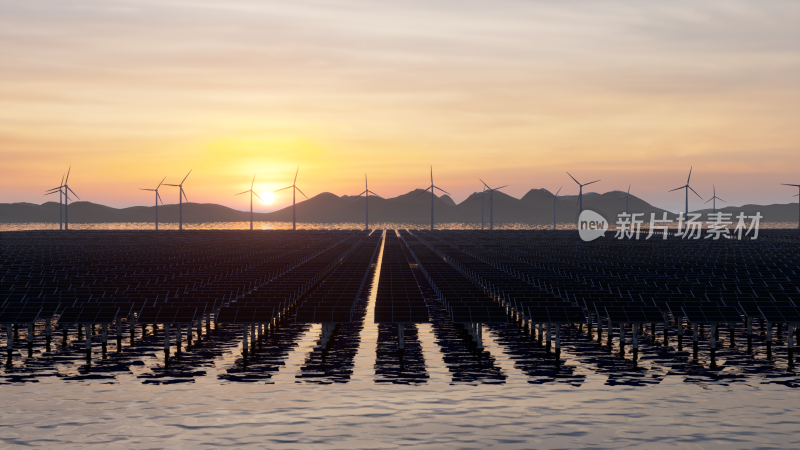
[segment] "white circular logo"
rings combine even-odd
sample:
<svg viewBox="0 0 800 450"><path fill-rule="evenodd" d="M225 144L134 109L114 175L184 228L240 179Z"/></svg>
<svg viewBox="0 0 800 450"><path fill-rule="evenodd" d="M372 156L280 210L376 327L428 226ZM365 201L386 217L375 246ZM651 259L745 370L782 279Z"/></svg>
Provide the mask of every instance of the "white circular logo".
<svg viewBox="0 0 800 450"><path fill-rule="evenodd" d="M608 223L604 217L594 211L588 210L583 210L579 217L578 228L580 237L584 241L591 241L600 237L604 237L605 233L608 229Z"/></svg>

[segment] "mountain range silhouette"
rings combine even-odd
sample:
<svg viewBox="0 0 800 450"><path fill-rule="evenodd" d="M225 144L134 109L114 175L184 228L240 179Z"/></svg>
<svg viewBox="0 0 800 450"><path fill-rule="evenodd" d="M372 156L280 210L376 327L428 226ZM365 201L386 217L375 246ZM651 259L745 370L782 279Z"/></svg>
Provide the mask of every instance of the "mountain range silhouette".
<svg viewBox="0 0 800 450"><path fill-rule="evenodd" d="M501 192L494 192L494 224L507 223L549 224L553 222L553 200L549 191L542 189L532 189L519 199ZM363 197L340 196L330 193L323 193L297 203L297 222L327 223L364 222L365 201ZM369 222L430 223L430 194L415 190L393 198L369 197ZM153 222L155 214L154 206L138 206L119 209L89 202L79 201L69 205L69 223L148 222ZM479 224L481 220L481 193L474 193L458 205L447 195L434 197L434 214L436 223L451 222ZM59 223L59 203L47 202L40 205L29 203L0 203L0 223ZM185 223L249 221L249 211L242 211L215 204L183 203L183 219ZM740 211L750 215L760 212L764 222L796 222L798 203L785 204L728 206L717 211L732 213L734 218ZM618 214L625 211L625 201L619 199L626 194L620 190L604 193L583 193L583 208L597 212L612 224L616 223ZM560 196L556 211L556 221L560 223L578 223L578 196ZM669 219L675 219L677 215L652 205L631 194L629 213L644 213L641 219L648 223L652 212L659 220L666 211ZM254 221L292 221L292 210L291 206L269 213L254 213ZM178 204L159 205L159 222L178 222ZM490 209L487 192L484 205L484 221L488 229ZM702 219L707 221L707 214L711 209L692 211L703 213Z"/></svg>

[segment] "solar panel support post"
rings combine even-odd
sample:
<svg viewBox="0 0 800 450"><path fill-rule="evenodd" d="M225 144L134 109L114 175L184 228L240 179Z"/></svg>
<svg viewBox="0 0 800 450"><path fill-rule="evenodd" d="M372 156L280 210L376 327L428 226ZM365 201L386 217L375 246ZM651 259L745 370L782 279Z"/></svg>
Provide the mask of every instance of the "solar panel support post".
<svg viewBox="0 0 800 450"><path fill-rule="evenodd" d="M620 338L619 336L620 347L621 351L625 344L626 324L621 322L619 326L620 330ZM634 327L635 329L635 324Z"/></svg>
<svg viewBox="0 0 800 450"><path fill-rule="evenodd" d="M253 342L254 345L255 343L256 334L255 331L255 323L252 323L250 326L250 337Z"/></svg>
<svg viewBox="0 0 800 450"><path fill-rule="evenodd" d="M552 324L548 322L547 324L546 337L546 347L549 349L551 346L551 332Z"/></svg>
<svg viewBox="0 0 800 450"><path fill-rule="evenodd" d="M772 324L768 321L766 321L766 342L768 347L770 347L772 342Z"/></svg>
<svg viewBox="0 0 800 450"><path fill-rule="evenodd" d="M637 351L639 347L638 342L638 328L634 326L633 331L633 335L632 348Z"/></svg>
<svg viewBox="0 0 800 450"><path fill-rule="evenodd" d="M164 348L165 354L168 354L170 350L170 324L166 323L164 325ZM156 328L156 324L152 324L154 325L154 331Z"/></svg>
<svg viewBox="0 0 800 450"><path fill-rule="evenodd" d="M556 324L555 327L556 332L555 347L556 352L560 352L560 334L561 324Z"/></svg>
<svg viewBox="0 0 800 450"><path fill-rule="evenodd" d="M243 353L246 354L248 350L248 326L247 324L243 324Z"/></svg>
<svg viewBox="0 0 800 450"><path fill-rule="evenodd" d="M693 342L696 344L698 342L699 338L699 329L698 331L699 326L697 323L693 323L692 325L693 329Z"/></svg>
<svg viewBox="0 0 800 450"><path fill-rule="evenodd" d="M404 324L402 323L398 323L397 325L398 337L398 348L402 350L403 349L405 348L404 337Z"/></svg>
<svg viewBox="0 0 800 450"><path fill-rule="evenodd" d="M787 343L789 350L793 349L794 345L794 332L795 324L791 323L788 324L787 335Z"/></svg>
<svg viewBox="0 0 800 450"><path fill-rule="evenodd" d="M182 332L183 324L177 324L176 327L176 352L179 353L181 352L182 342Z"/></svg>
<svg viewBox="0 0 800 450"><path fill-rule="evenodd" d="M104 347L107 345L107 324L103 323L105 324L102 324L102 343Z"/></svg>
<svg viewBox="0 0 800 450"><path fill-rule="evenodd" d="M751 338L752 336L752 316L747 316L746 319L747 330L747 334L748 338Z"/></svg>
<svg viewBox="0 0 800 450"><path fill-rule="evenodd" d="M544 325L541 321L538 325L539 325L538 342L541 347L543 336L543 329Z"/></svg>
<svg viewBox="0 0 800 450"><path fill-rule="evenodd" d="M51 336L51 317L50 319L49 317L45 319L45 333L46 337L50 338Z"/></svg>
<svg viewBox="0 0 800 450"><path fill-rule="evenodd" d="M31 346L33 342L34 328L34 324L30 322L27 326L27 342L29 346Z"/></svg>
<svg viewBox="0 0 800 450"><path fill-rule="evenodd" d="M12 324L8 323L10 324L6 324L7 340L7 351L10 355L13 349L13 333Z"/></svg>
<svg viewBox="0 0 800 450"><path fill-rule="evenodd" d="M480 350L483 349L482 336L482 328L481 323L477 323L476 322L475 327L476 348Z"/></svg>
<svg viewBox="0 0 800 450"><path fill-rule="evenodd" d="M90 333L88 328L88 324L86 324L86 330L85 347L87 355L88 356L91 352L91 333Z"/></svg>

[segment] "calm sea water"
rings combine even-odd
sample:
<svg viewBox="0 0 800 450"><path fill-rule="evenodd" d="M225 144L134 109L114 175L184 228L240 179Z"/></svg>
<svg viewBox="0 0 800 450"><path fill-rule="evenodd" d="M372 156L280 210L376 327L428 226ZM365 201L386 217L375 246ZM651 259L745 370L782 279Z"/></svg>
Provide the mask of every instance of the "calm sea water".
<svg viewBox="0 0 800 450"><path fill-rule="evenodd" d="M132 342L126 329L119 353L113 331L105 353L96 335L92 358L87 362L76 328L69 329L66 343L59 329L48 346L40 323L30 352L25 345L26 331L20 327L13 354L0 367L0 447L115 448L192 448L223 445L266 448L483 448L491 446L503 448L800 448L800 376L788 357L783 333L769 355L759 334L748 350L743 328L721 332L722 344L711 362L705 333L695 359L688 332L680 349L673 329L665 349L659 324L654 342L647 329L638 358L619 353L619 341L599 343L577 328L563 330L561 359L539 347L514 325L484 325L484 349L480 353L468 346L459 327L450 323L428 291L432 323L406 326L406 349L401 358L396 346L396 326L373 323L373 294L362 297L356 321L339 326L327 351L320 347L320 325L286 323L268 336L252 357L243 359L240 327L211 324L199 343L183 341L178 355L174 341L169 358L165 358L162 330L136 328Z"/></svg>

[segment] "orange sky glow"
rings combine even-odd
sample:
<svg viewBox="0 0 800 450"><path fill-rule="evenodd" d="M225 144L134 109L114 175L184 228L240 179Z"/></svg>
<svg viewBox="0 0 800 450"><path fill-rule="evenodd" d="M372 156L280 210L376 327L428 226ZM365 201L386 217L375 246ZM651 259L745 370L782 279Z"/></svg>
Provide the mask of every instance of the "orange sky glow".
<svg viewBox="0 0 800 450"><path fill-rule="evenodd" d="M694 167L692 186L707 199L713 186L730 205L789 203L796 191L779 183L800 184L800 2L713 0L699 2L578 1L574 2L518 1L263 2L259 1L33 1L0 3L0 202L44 202L43 191L56 185L71 164L70 185L82 199L115 207L151 204L152 196L138 188L154 188L165 175L167 183L177 183L192 169L185 186L189 201L249 209L249 197L233 195L249 188L254 173L256 193L288 187L299 165L298 187L309 196L324 192L355 195L364 190L364 173L369 174L370 190L388 198L428 185L431 164L436 184L450 192L457 203L481 188L480 178L518 198L534 187L576 195L578 188L565 172L585 182L601 179L591 191L626 190L668 210L682 209L683 194L665 192L684 184L690 166ZM255 203L256 211L269 211L291 204L291 190L276 193L274 205ZM177 203L177 188L163 188L166 203Z"/></svg>

